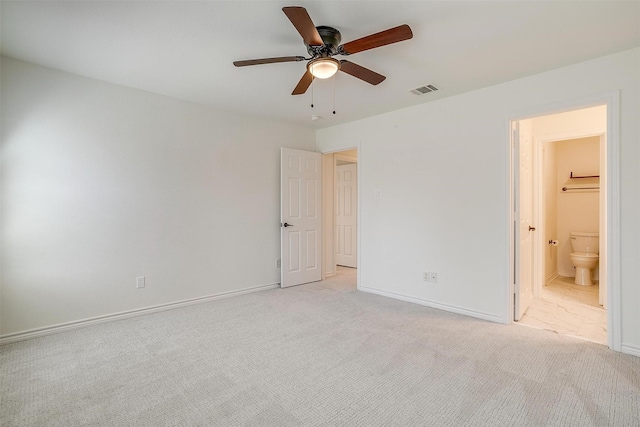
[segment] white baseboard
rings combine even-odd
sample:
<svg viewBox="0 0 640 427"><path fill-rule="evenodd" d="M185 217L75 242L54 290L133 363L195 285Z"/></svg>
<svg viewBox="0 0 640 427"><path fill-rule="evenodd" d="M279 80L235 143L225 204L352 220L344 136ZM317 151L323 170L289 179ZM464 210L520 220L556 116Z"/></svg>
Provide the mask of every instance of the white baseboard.
<svg viewBox="0 0 640 427"><path fill-rule="evenodd" d="M281 287L278 283L264 285L200 297L147 307L90 318L39 328L8 334L0 336L0 345L8 344L20 341L43 336L96 324L114 321L178 308L225 298Z"/></svg>
<svg viewBox="0 0 640 427"><path fill-rule="evenodd" d="M557 272L555 272L545 279L545 285L548 285L559 277L560 277L560 274Z"/></svg>
<svg viewBox="0 0 640 427"><path fill-rule="evenodd" d="M395 299L418 304L445 311L489 321L496 323L506 323L502 317L490 314L468 309L461 307L444 304L408 296L362 286L359 290Z"/></svg>
<svg viewBox="0 0 640 427"><path fill-rule="evenodd" d="M575 277L576 273L575 274L575 270L573 270L569 272L563 271L558 271L557 275L564 277Z"/></svg>
<svg viewBox="0 0 640 427"><path fill-rule="evenodd" d="M621 346L621 352L627 354L635 356L640 357L640 347L638 346L623 343Z"/></svg>

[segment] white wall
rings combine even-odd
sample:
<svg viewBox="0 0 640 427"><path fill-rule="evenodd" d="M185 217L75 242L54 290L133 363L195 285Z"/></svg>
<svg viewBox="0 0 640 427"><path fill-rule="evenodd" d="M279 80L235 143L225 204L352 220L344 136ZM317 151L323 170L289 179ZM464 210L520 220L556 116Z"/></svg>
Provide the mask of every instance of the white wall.
<svg viewBox="0 0 640 427"><path fill-rule="evenodd" d="M239 116L158 95L79 77L2 57L2 220L1 335L124 311L271 284L279 282L279 270L274 267L280 251L279 210L279 146L315 150L314 131L288 125ZM145 289L135 289L135 276L147 276Z"/></svg>
<svg viewBox="0 0 640 427"><path fill-rule="evenodd" d="M318 147L323 151L330 151L360 143L359 155L361 200L361 254L359 272L362 289L411 300L496 321L507 321L509 317L507 296L509 247L508 204L508 123L510 118L541 110L545 106L620 90L620 171L621 189L621 246L622 340L623 351L640 353L640 288L637 284L637 261L640 257L640 234L638 226L640 215L640 126L640 49L634 49L514 81L366 119L317 131ZM422 281L423 271L438 272L438 284L429 284ZM377 189L384 191L381 199L373 198Z"/></svg>
<svg viewBox="0 0 640 427"><path fill-rule="evenodd" d="M557 254L558 258L557 263L558 272L561 276L570 277L575 277L575 270L569 256L572 251L570 236L571 231L592 232L599 232L599 191L561 191L562 186L567 182L571 172L576 176L587 175L599 175L599 163L600 137L590 137L557 142L557 185L553 193L557 199L557 239L559 243Z"/></svg>

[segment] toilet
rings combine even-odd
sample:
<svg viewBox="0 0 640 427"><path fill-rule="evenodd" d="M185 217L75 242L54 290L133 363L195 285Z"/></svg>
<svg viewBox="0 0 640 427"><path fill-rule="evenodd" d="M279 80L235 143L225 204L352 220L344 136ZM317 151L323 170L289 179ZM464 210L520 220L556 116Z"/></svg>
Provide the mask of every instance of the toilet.
<svg viewBox="0 0 640 427"><path fill-rule="evenodd" d="M575 284L589 286L593 284L591 277L592 275L591 271L597 266L599 258L599 234L596 232L570 232L570 238L573 251L570 255L570 259L576 270Z"/></svg>

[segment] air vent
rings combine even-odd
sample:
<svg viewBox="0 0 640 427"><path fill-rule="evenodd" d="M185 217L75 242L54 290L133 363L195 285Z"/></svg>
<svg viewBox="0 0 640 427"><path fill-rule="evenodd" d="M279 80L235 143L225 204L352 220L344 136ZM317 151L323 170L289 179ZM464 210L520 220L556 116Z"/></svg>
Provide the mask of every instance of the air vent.
<svg viewBox="0 0 640 427"><path fill-rule="evenodd" d="M419 87L410 91L412 93L416 95L422 95L428 93L433 92L438 90L438 88L433 85L430 84L425 86Z"/></svg>

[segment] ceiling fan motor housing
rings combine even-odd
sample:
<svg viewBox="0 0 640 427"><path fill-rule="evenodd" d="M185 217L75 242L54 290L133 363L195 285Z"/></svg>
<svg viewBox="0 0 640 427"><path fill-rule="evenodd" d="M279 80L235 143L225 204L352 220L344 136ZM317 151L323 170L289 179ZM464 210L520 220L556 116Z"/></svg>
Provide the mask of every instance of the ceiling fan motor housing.
<svg viewBox="0 0 640 427"><path fill-rule="evenodd" d="M331 56L338 53L338 47L341 41L341 34L337 29L327 26L318 26L316 28L325 46L314 46L306 45L308 53L313 57L322 56Z"/></svg>

